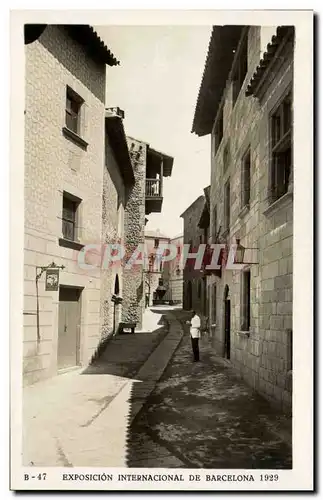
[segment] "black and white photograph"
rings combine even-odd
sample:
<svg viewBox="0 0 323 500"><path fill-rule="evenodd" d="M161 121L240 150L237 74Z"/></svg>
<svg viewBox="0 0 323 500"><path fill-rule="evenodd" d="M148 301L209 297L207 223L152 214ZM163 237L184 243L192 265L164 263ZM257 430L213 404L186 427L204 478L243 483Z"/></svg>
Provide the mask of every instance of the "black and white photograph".
<svg viewBox="0 0 323 500"><path fill-rule="evenodd" d="M21 95L13 105L12 124L18 134L21 153L12 151L12 190L17 182L20 203L14 203L20 218L14 252L19 253L21 268L12 262L13 295L20 305L12 316L11 381L11 489L16 490L288 490L313 490L312 384L313 333L311 304L312 198L312 101L313 11L213 11L146 13L133 13L105 11L91 15L56 12L17 11L12 16L12 39L21 61L14 80ZM19 149L14 138L11 149Z"/></svg>

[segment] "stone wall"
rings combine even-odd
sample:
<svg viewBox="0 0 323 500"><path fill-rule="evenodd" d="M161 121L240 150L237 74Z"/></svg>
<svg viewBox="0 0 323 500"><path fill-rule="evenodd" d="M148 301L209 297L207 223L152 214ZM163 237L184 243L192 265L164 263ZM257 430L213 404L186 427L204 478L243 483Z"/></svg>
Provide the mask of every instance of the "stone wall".
<svg viewBox="0 0 323 500"><path fill-rule="evenodd" d="M254 26L249 28L248 43L248 73L234 107L232 103L232 86L229 81L225 90L224 117L224 132L223 139L217 151L212 150L211 195L211 229L214 235L214 208L217 207L218 226L224 227L224 185L230 178L231 194L231 212L229 234L225 236L229 243L235 243L235 238L240 238L242 245L247 248L257 248L258 264L250 264L251 280L251 325L249 335L241 331L241 271L225 270L220 278L208 277L209 313L212 320L210 331L213 345L221 356L224 352L224 286L229 285L231 305L231 361L242 376L252 386L281 407L289 409L291 405L291 368L290 349L292 322L292 249L293 217L292 196L286 197L270 208L268 197L269 167L269 114L292 81L292 53L291 48L277 61L272 80L261 102L255 97L245 97L245 89L259 62L260 47L260 27ZM241 170L242 158L249 146L251 151L251 188L249 209L241 210ZM228 168L223 169L223 153L226 143L230 148Z"/></svg>
<svg viewBox="0 0 323 500"><path fill-rule="evenodd" d="M135 178L135 184L127 193L127 204L125 208L124 223L124 233L126 253L129 258L140 244L144 250L145 205L145 182L146 174L147 144L132 138L127 138L131 159L133 166ZM145 305L144 300L143 268L144 264L142 255L141 263L127 266L124 267L123 285L123 297L122 322L136 322L139 329L142 327L142 317ZM139 254L138 259L141 259Z"/></svg>
<svg viewBox="0 0 323 500"><path fill-rule="evenodd" d="M24 337L23 341L24 383L31 383L57 373L58 310L60 293L45 291L44 274L39 281L39 303L40 341L37 341L36 288L35 282L36 266L45 266L53 262L66 267L60 274L60 284L82 288L80 338L80 364L86 365L97 347L100 337L100 268L82 270L77 261L78 251L60 246L59 240L62 236L62 210L64 190L81 199L78 238L83 243L101 243L102 193L104 154L104 128L105 66L95 63L86 54L83 47L71 39L61 27L49 25L38 40L25 47L25 235L24 258ZM62 130L65 124L66 90L67 84L83 98L80 135L88 144L86 151L63 135Z"/></svg>
<svg viewBox="0 0 323 500"><path fill-rule="evenodd" d="M184 266L183 277L183 308L186 310L194 309L202 316L204 309L203 299L204 301L204 296L203 289L204 283L199 269L195 270L189 265L183 262ZM202 195L186 210L182 216L184 220L184 232L183 237L184 245L191 243L193 252L195 254L204 236L204 230L199 228L198 225L205 201L205 197Z"/></svg>

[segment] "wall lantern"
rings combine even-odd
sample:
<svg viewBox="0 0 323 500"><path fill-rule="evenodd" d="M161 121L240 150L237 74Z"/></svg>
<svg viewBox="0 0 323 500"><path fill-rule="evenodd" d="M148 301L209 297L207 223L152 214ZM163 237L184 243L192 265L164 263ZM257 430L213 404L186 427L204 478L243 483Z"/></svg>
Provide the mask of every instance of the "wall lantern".
<svg viewBox="0 0 323 500"><path fill-rule="evenodd" d="M245 247L240 244L240 239L236 239L236 242L237 246L234 261L235 264L244 264L245 248Z"/></svg>

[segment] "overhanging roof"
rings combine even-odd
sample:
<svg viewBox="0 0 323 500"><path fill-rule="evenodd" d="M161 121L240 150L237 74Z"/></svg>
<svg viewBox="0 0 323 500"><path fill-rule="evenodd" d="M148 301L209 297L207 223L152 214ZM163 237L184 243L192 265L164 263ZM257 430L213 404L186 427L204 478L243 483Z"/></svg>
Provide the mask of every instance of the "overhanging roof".
<svg viewBox="0 0 323 500"><path fill-rule="evenodd" d="M124 180L125 184L133 184L135 180L133 168L129 153L127 141L123 125L123 121L121 117L116 114L106 111L105 117L105 121L106 133L108 134L109 140L115 156L120 172L120 173Z"/></svg>
<svg viewBox="0 0 323 500"><path fill-rule="evenodd" d="M222 97L233 61L236 49L244 26L239 26L232 25L228 26L213 26L207 54L205 66L197 100L192 128L192 132L199 136L203 136L211 133L213 125Z"/></svg>
<svg viewBox="0 0 323 500"><path fill-rule="evenodd" d="M263 82L266 78L266 75L271 65L278 56L281 48L284 44L294 36L294 26L279 26L276 31L276 34L272 37L271 42L267 45L267 49L264 53L262 58L253 75L250 81L246 90L246 96L254 95L256 96Z"/></svg>
<svg viewBox="0 0 323 500"><path fill-rule="evenodd" d="M88 52L95 60L96 57L99 61L111 66L119 65L120 63L106 46L92 26L88 25L64 25L67 29L71 37L83 45Z"/></svg>
<svg viewBox="0 0 323 500"><path fill-rule="evenodd" d="M91 25L82 25L70 24L68 25L57 25L64 27L67 31L70 37L82 45L83 45L88 54L94 59L102 63L112 66L120 64L118 60L114 56ZM25 44L31 43L37 40L45 30L48 25L44 24L24 24L24 32Z"/></svg>
<svg viewBox="0 0 323 500"><path fill-rule="evenodd" d="M154 156L158 156L158 157L163 159L163 176L166 177L171 176L174 159L174 158L168 155L150 147L149 146L148 154L150 153Z"/></svg>

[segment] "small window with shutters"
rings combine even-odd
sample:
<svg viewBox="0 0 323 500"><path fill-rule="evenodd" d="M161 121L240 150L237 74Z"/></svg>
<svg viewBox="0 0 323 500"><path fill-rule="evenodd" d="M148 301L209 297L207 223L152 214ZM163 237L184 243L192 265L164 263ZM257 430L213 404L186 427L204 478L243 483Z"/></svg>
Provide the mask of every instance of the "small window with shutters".
<svg viewBox="0 0 323 500"><path fill-rule="evenodd" d="M251 307L251 276L250 269L242 272L241 291L241 331L250 331Z"/></svg>
<svg viewBox="0 0 323 500"><path fill-rule="evenodd" d="M81 200L68 193L64 192L63 195L62 225L63 238L72 241L76 241L77 237L77 221L78 211Z"/></svg>

